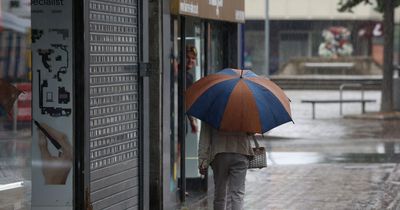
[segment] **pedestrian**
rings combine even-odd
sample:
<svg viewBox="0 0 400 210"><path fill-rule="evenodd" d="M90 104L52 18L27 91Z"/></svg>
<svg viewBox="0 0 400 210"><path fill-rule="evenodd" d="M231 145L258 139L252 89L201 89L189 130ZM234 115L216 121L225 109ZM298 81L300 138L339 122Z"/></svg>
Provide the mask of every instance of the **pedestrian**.
<svg viewBox="0 0 400 210"><path fill-rule="evenodd" d="M201 127L198 154L199 158L199 174L206 175L208 166L210 165L213 171L215 189L214 196L214 210L239 210L243 209L245 190L245 178L249 163L249 159L254 155L250 142L252 138L250 134L243 132L225 132L216 130L203 121L202 128Z"/></svg>

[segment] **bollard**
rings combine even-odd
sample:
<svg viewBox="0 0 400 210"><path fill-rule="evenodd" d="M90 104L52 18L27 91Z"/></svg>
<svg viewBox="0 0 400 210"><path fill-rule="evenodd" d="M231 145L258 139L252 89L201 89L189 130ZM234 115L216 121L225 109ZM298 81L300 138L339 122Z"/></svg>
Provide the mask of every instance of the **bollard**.
<svg viewBox="0 0 400 210"><path fill-rule="evenodd" d="M395 111L400 111L400 78L398 77L393 79L393 107Z"/></svg>
<svg viewBox="0 0 400 210"><path fill-rule="evenodd" d="M17 123L18 107L18 101L17 99L14 103L13 110L13 132L16 133L17 133L17 125L18 121Z"/></svg>

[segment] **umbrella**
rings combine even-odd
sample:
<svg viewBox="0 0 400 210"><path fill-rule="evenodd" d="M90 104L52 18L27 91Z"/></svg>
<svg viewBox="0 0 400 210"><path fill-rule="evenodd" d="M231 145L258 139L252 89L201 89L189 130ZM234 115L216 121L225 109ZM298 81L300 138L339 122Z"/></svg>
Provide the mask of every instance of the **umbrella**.
<svg viewBox="0 0 400 210"><path fill-rule="evenodd" d="M278 126L287 122L292 121L290 109L290 101L281 88L267 78L259 76L250 70L242 70L226 68L215 74L208 75L197 81L187 89L185 102L187 114L195 117L209 124L215 128L222 131L237 131L253 133L264 133Z"/></svg>

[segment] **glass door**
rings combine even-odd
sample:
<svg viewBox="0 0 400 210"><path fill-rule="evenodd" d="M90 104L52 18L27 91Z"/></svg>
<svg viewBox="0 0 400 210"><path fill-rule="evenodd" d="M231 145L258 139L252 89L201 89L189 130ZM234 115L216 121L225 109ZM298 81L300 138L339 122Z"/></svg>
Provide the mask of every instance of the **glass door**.
<svg viewBox="0 0 400 210"><path fill-rule="evenodd" d="M179 104L184 102L184 96L179 94L180 88L186 89L192 84L204 75L204 70L203 66L204 60L204 28L200 19L187 17L181 19L173 18L171 23L172 27L172 35L171 66L171 93L170 97L171 105L171 124L170 133L171 143L170 152L171 164L170 169L171 173L170 188L170 192L177 192L182 194L181 199L186 199L186 195L193 193L192 190L196 189L197 182L201 182L198 170L197 151L201 124L199 120L185 115L181 122L179 116L184 110L179 110ZM179 79L181 69L185 71L184 81ZM184 131L183 139L178 141L180 128ZM184 54L180 51L184 49ZM182 28L185 30L181 33ZM184 24L183 28L180 24ZM181 46L184 42L184 47Z"/></svg>

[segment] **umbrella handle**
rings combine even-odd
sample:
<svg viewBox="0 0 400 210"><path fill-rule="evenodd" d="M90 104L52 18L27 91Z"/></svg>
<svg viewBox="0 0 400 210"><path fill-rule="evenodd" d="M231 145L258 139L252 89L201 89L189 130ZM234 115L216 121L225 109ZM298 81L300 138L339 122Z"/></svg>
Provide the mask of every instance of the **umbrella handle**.
<svg viewBox="0 0 400 210"><path fill-rule="evenodd" d="M255 136L253 133L252 137L256 148L259 148L260 147L258 141L257 141Z"/></svg>

